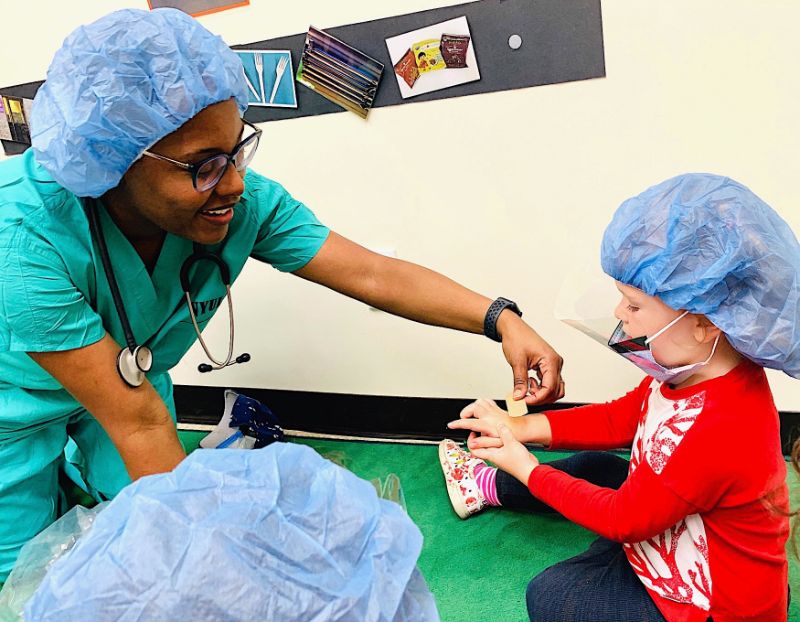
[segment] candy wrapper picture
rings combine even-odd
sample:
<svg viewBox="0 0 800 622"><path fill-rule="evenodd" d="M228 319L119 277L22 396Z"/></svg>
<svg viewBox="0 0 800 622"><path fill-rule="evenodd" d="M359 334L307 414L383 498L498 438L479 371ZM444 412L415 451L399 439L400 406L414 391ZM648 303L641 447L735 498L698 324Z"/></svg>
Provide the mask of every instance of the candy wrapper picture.
<svg viewBox="0 0 800 622"><path fill-rule="evenodd" d="M480 79L480 73L466 17L460 17L413 31L385 39L402 98L407 98Z"/></svg>

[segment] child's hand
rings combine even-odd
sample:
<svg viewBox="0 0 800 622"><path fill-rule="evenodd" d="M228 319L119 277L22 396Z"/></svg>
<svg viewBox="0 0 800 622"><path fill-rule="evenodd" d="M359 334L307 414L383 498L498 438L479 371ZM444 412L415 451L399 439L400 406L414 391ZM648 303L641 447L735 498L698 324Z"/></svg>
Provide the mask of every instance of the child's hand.
<svg viewBox="0 0 800 622"><path fill-rule="evenodd" d="M496 427L496 440L500 443L499 447L472 449L471 453L478 458L490 461L502 470L508 473L526 485L533 469L539 465L538 459L521 443L517 440L507 426L501 424Z"/></svg>
<svg viewBox="0 0 800 622"><path fill-rule="evenodd" d="M448 428L470 430L470 434L467 442L469 450L484 448L501 447L502 444L497 435L497 427L501 424L506 426L513 430L515 426L513 419L492 400L481 398L470 404L461 411L459 420L453 421L447 424Z"/></svg>

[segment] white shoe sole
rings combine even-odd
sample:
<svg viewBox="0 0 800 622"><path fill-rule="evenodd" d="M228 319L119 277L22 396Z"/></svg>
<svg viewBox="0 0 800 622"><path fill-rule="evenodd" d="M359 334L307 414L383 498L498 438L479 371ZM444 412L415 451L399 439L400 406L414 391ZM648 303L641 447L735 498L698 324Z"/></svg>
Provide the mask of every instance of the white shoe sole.
<svg viewBox="0 0 800 622"><path fill-rule="evenodd" d="M452 506L455 512L462 520L468 518L470 514L463 499L457 482L448 480L447 476L450 466L447 460L446 443L448 441L444 440L439 443L439 458L446 484L448 495Z"/></svg>

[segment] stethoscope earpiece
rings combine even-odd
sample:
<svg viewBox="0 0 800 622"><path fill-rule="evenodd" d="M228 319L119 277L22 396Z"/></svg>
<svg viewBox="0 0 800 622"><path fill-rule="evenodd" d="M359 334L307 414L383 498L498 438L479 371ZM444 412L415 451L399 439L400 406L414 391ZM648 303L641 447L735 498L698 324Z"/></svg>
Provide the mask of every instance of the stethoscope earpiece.
<svg viewBox="0 0 800 622"><path fill-rule="evenodd" d="M220 367L215 368L211 365L207 363L202 363L198 365L198 372L202 373L206 373L236 364L246 363L250 361L251 357L249 353L242 353L233 361L231 361Z"/></svg>

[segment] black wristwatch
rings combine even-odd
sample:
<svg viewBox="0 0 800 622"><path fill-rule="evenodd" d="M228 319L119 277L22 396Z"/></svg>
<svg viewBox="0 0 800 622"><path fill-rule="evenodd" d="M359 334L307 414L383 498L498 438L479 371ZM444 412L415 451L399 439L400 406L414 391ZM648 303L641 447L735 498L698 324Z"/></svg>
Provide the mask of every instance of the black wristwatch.
<svg viewBox="0 0 800 622"><path fill-rule="evenodd" d="M516 303L503 297L500 297L492 302L486 313L484 320L484 335L497 342L503 341L497 331L496 323L502 311L509 309L521 317L522 313Z"/></svg>

